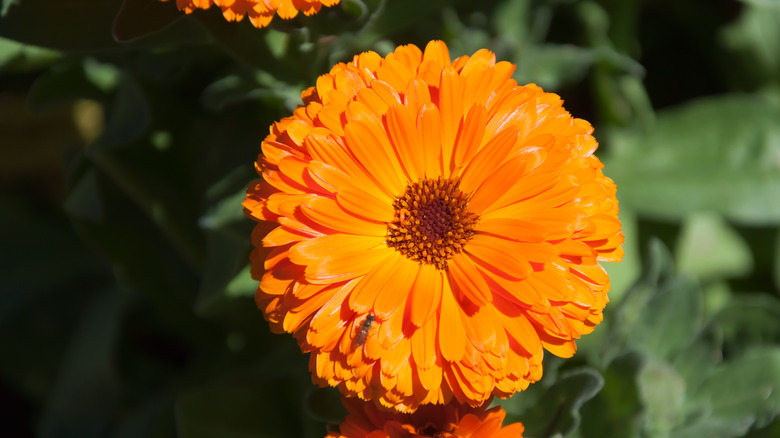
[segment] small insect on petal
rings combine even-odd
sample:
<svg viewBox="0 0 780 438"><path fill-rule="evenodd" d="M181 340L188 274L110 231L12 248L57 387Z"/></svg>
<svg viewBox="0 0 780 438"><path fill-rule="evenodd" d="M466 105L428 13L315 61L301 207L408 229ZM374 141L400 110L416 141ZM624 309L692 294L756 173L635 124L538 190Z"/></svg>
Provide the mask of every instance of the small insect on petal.
<svg viewBox="0 0 780 438"><path fill-rule="evenodd" d="M373 314L369 314L361 325L357 333L355 338L355 342L356 346L361 346L365 343L370 330L372 325L375 321L375 317Z"/></svg>

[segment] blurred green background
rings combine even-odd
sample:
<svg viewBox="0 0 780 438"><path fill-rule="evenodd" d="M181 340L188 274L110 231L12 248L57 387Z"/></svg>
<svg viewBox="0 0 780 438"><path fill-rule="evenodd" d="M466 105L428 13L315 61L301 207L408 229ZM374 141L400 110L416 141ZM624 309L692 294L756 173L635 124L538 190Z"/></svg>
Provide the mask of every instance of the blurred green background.
<svg viewBox="0 0 780 438"><path fill-rule="evenodd" d="M507 421L523 421L527 437L780 437L780 201L780 0L608 0L590 1L544 0L346 0L311 17L274 21L269 29L255 29L247 22L227 23L217 8L184 16L173 3L148 0L0 0L0 437L319 437L342 416L335 390L318 390L310 384L306 361L291 336L272 335L252 299L256 285L247 270L251 224L239 208L245 185L255 178L253 164L269 125L300 104L300 92L333 65L367 49L385 54L398 45L444 39L455 57L485 47L518 66L514 78L562 95L567 110L594 123L606 174L617 182L626 239L624 262L608 267L614 285L603 324L579 342L579 353L567 361L547 356L543 381L501 403L510 414Z"/></svg>

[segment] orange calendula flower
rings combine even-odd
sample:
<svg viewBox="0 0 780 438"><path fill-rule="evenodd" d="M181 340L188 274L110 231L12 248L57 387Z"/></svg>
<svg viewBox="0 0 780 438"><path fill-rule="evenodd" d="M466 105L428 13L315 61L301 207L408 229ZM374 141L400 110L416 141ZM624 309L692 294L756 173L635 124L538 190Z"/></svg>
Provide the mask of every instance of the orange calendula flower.
<svg viewBox="0 0 780 438"><path fill-rule="evenodd" d="M175 0L178 8L189 14L198 9L207 9L216 4L222 11L225 18L229 21L240 21L246 16L255 27L261 28L268 25L276 14L283 19L293 19L300 11L306 15L312 15L320 11L323 5L327 7L338 4L341 0Z"/></svg>
<svg viewBox="0 0 780 438"><path fill-rule="evenodd" d="M590 123L567 114L560 98L533 85L520 86L511 78L515 65L498 61L488 49L451 61L446 44L435 40L422 51L412 45L400 47L384 58L372 51L357 55L350 64L338 64L302 94L304 103L291 116L273 124L255 166L263 180L250 184L244 204L246 215L257 221L274 221L279 225L266 235L259 227L253 234L253 275L261 281L255 299L274 331L293 333L304 352L310 352L310 367L316 384L338 386L343 394L374 400L405 412L427 403L445 404L453 398L476 407L493 395L506 397L541 378L543 349L565 358L575 353L577 338L592 331L601 320L610 281L598 261L620 261L622 236L614 183L602 174Z"/></svg>
<svg viewBox="0 0 780 438"><path fill-rule="evenodd" d="M461 438L522 438L523 426L520 422L501 427L507 413L499 406L485 411L485 405L475 408L453 402L445 405L431 405L423 406L412 414L386 411L378 408L374 403L367 403L353 398L343 400L349 414L339 428L339 432L329 432L327 438Z"/></svg>

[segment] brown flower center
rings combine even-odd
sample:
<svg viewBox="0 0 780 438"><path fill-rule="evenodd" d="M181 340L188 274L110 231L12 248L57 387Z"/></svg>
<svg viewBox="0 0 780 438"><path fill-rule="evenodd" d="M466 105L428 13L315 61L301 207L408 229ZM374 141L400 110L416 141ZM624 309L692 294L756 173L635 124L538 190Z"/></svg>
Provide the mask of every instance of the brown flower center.
<svg viewBox="0 0 780 438"><path fill-rule="evenodd" d="M388 224L387 244L410 259L421 263L432 264L441 270L445 269L450 258L463 250L463 246L473 235L478 216L467 209L469 197L460 190L459 185L460 181L441 178L436 179L423 179L408 185L404 194L394 202L395 215L393 221Z"/></svg>

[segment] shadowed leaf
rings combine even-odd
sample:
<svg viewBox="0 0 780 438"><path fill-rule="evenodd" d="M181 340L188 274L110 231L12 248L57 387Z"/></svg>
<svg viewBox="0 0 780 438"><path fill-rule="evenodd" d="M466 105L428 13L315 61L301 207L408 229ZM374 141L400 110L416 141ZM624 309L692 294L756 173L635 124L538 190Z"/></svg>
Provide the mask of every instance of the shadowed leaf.
<svg viewBox="0 0 780 438"><path fill-rule="evenodd" d="M593 369L584 368L564 374L544 395L534 407L520 415L520 420L525 427L524 435L537 438L558 437L566 437L578 428L581 420L580 409L584 403L591 399L602 389L604 381L601 375Z"/></svg>

